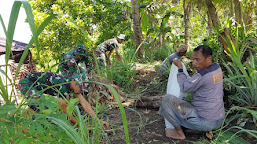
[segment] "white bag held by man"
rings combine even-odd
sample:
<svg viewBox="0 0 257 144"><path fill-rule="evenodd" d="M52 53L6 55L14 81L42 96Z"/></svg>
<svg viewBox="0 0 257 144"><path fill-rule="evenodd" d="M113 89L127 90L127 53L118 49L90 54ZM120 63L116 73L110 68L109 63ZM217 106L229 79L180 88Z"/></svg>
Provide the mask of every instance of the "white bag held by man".
<svg viewBox="0 0 257 144"><path fill-rule="evenodd" d="M180 87L177 80L178 68L176 65L172 64L171 67L168 81L167 88L167 94L170 94L177 97L182 98L180 99L185 100L186 96L187 98L187 93L184 93L180 91ZM185 76L189 76L187 71L183 63L182 62L183 70L183 72L187 75Z"/></svg>

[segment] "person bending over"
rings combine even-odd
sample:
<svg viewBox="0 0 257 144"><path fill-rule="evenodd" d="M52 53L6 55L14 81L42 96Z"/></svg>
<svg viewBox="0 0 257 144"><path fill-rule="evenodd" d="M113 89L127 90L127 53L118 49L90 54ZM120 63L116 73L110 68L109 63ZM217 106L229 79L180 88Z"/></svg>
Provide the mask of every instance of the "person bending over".
<svg viewBox="0 0 257 144"><path fill-rule="evenodd" d="M79 102L85 111L90 115L96 119L99 120L96 116L96 115L90 104L88 102L83 96L82 94L83 92L88 93L89 89L89 83L85 82L80 82L79 85L76 81L80 80L87 81L88 81L88 75L84 73L73 77L70 79L67 78L62 75L56 73L48 72L35 72L37 73L32 73L27 75L20 79L19 85L18 86L21 92L25 97L26 95L26 99L35 99L33 100L39 99L42 95L43 94L47 94L53 96L57 96L59 101L58 102L61 108L63 113L67 113L66 109L67 107L67 102L64 98L65 96L67 100L77 97L79 100ZM109 128L109 124L107 122L103 121L102 122L104 128ZM72 116L70 116L71 121L72 123L76 123L76 119ZM46 88L57 84L61 84L62 85L55 86L46 90L43 90ZM31 105L29 105L31 108L35 110L35 106ZM72 83L67 83L67 82L71 82Z"/></svg>
<svg viewBox="0 0 257 144"><path fill-rule="evenodd" d="M74 75L76 75L82 73L90 73L95 74L92 64L88 56L88 53L86 49L83 44L78 44L76 47L71 50L67 52L60 58L58 67L62 75L63 75L66 77L71 77ZM80 66L79 67L79 63L84 63L86 69L85 69Z"/></svg>
<svg viewBox="0 0 257 144"><path fill-rule="evenodd" d="M123 62L123 61L120 56L118 52L119 48L119 44L123 43L125 40L125 36L124 34L120 34L117 38L110 39L103 42L97 46L96 51L96 55L99 66L100 67L105 67L107 66L106 59L106 53L109 52L108 57L108 61L110 64L111 60L110 57L114 50L116 50L116 55L118 59L122 62Z"/></svg>

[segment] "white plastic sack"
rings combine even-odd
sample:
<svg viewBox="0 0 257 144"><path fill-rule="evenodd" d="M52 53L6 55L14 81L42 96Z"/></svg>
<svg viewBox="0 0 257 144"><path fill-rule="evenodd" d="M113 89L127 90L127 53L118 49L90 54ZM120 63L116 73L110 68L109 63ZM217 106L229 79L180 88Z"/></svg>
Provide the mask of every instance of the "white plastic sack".
<svg viewBox="0 0 257 144"><path fill-rule="evenodd" d="M184 93L180 91L180 87L177 80L178 68L175 64L172 64L171 67L168 81L167 88L167 94L170 94L177 97L182 99L183 100L187 97L187 93ZM187 75L185 76L189 76L187 71L183 63L182 62L183 72Z"/></svg>

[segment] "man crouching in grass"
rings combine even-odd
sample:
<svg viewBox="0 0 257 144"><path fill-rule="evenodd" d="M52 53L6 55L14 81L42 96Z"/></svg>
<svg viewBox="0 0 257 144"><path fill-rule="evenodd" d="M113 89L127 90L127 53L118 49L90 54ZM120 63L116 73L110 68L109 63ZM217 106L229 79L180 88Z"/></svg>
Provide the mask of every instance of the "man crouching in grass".
<svg viewBox="0 0 257 144"><path fill-rule="evenodd" d="M166 136L174 139L178 139L182 140L186 138L181 126L191 129L201 131L208 131L212 130L217 129L221 126L225 116L224 104L223 99L223 82L222 71L220 67L217 63L212 62L212 52L211 48L205 45L201 45L194 49L192 55L193 63L192 61L193 66L198 72L191 77L187 77L184 73L182 67L181 61L179 59L173 60L173 64L174 64L178 67L178 71L177 78L181 91L187 93L192 93L193 95L191 102L189 103L178 98L172 95L168 94L163 98L162 103L159 110L159 114L163 116L166 120L166 128L165 130Z"/></svg>

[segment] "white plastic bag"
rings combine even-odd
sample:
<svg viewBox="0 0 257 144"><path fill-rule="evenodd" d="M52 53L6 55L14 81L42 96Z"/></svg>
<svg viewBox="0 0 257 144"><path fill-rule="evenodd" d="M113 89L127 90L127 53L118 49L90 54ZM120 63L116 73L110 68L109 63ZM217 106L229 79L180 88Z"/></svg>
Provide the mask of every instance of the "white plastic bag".
<svg viewBox="0 0 257 144"><path fill-rule="evenodd" d="M167 88L167 94L170 94L177 97L182 99L183 100L187 97L187 93L184 93L180 91L180 87L177 80L178 68L176 65L172 64L171 67L168 81ZM183 71L186 75L187 77L188 75L188 73L183 63L182 62Z"/></svg>

